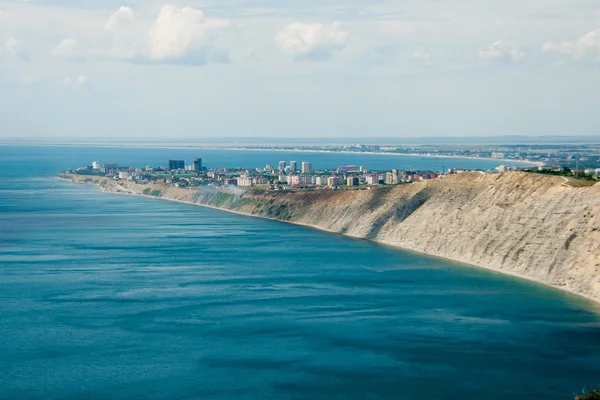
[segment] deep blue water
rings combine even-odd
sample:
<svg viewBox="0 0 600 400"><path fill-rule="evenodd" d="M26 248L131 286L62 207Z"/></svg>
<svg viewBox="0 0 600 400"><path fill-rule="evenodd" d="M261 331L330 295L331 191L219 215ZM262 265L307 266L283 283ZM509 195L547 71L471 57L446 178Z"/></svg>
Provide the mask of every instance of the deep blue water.
<svg viewBox="0 0 600 400"><path fill-rule="evenodd" d="M85 149L79 154L64 148L0 148L0 399L541 399L569 399L586 386L600 383L600 310L596 305L576 296L529 282L487 271L311 229L165 201L100 193L93 187L55 180L53 169L61 170L80 160L100 158L98 149ZM156 157L155 149L134 158Z"/></svg>

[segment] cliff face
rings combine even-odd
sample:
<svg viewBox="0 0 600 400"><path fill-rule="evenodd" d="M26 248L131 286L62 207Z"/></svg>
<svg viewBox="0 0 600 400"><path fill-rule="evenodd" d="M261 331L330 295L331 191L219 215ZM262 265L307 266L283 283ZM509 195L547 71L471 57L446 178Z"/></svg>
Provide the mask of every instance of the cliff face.
<svg viewBox="0 0 600 400"><path fill-rule="evenodd" d="M473 172L400 186L355 191L245 192L237 188L191 190L158 184L142 185L131 182L114 182L109 179L75 175L62 176L77 182L97 183L104 191L144 195L214 207L299 224L426 253L528 278L567 290L600 301L600 184L588 187L572 187L564 178L521 173L487 174Z"/></svg>

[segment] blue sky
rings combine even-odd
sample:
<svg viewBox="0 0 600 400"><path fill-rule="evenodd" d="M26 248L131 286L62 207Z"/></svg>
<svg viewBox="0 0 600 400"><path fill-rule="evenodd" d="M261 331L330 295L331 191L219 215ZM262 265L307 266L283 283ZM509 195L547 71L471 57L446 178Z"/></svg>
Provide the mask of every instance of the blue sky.
<svg viewBox="0 0 600 400"><path fill-rule="evenodd" d="M600 2L588 0L453 0L357 1L353 0L205 1L112 0L0 1L0 138L144 138L148 139L242 137L384 137L534 135L599 135L600 73Z"/></svg>

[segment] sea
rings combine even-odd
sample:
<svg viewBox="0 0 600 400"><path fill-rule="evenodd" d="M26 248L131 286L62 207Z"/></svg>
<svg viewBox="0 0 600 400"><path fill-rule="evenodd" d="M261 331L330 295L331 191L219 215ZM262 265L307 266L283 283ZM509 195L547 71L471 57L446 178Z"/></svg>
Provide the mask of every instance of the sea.
<svg viewBox="0 0 600 400"><path fill-rule="evenodd" d="M1 146L0 151L0 399L532 399L569 399L586 388L600 384L600 307L589 300L536 283L466 265L294 225L162 200L101 193L93 186L79 185L56 179L57 172L96 161L137 166L165 164L171 159L202 157L206 166L259 167L282 160L312 161L315 168L332 168L349 163L373 169L401 168L432 169L446 167L493 169L495 161L341 154L178 149L42 146Z"/></svg>

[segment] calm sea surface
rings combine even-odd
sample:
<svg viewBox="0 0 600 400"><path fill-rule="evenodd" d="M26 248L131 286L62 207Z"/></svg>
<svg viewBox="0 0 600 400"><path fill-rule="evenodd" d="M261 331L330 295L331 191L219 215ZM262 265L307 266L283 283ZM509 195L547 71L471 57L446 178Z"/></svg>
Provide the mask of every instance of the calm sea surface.
<svg viewBox="0 0 600 400"><path fill-rule="evenodd" d="M0 147L0 399L535 399L569 399L586 386L600 383L600 310L594 304L570 294L495 273L301 227L164 201L99 193L94 187L59 181L53 177L59 170L96 161L141 165L163 163L170 158L189 158L199 152L172 150L45 147ZM291 157L263 152L200 152L207 164L235 166L242 161L253 167ZM316 169L350 163L376 168L409 162L402 158L374 156L359 159L310 154ZM439 161L415 158L424 166Z"/></svg>

